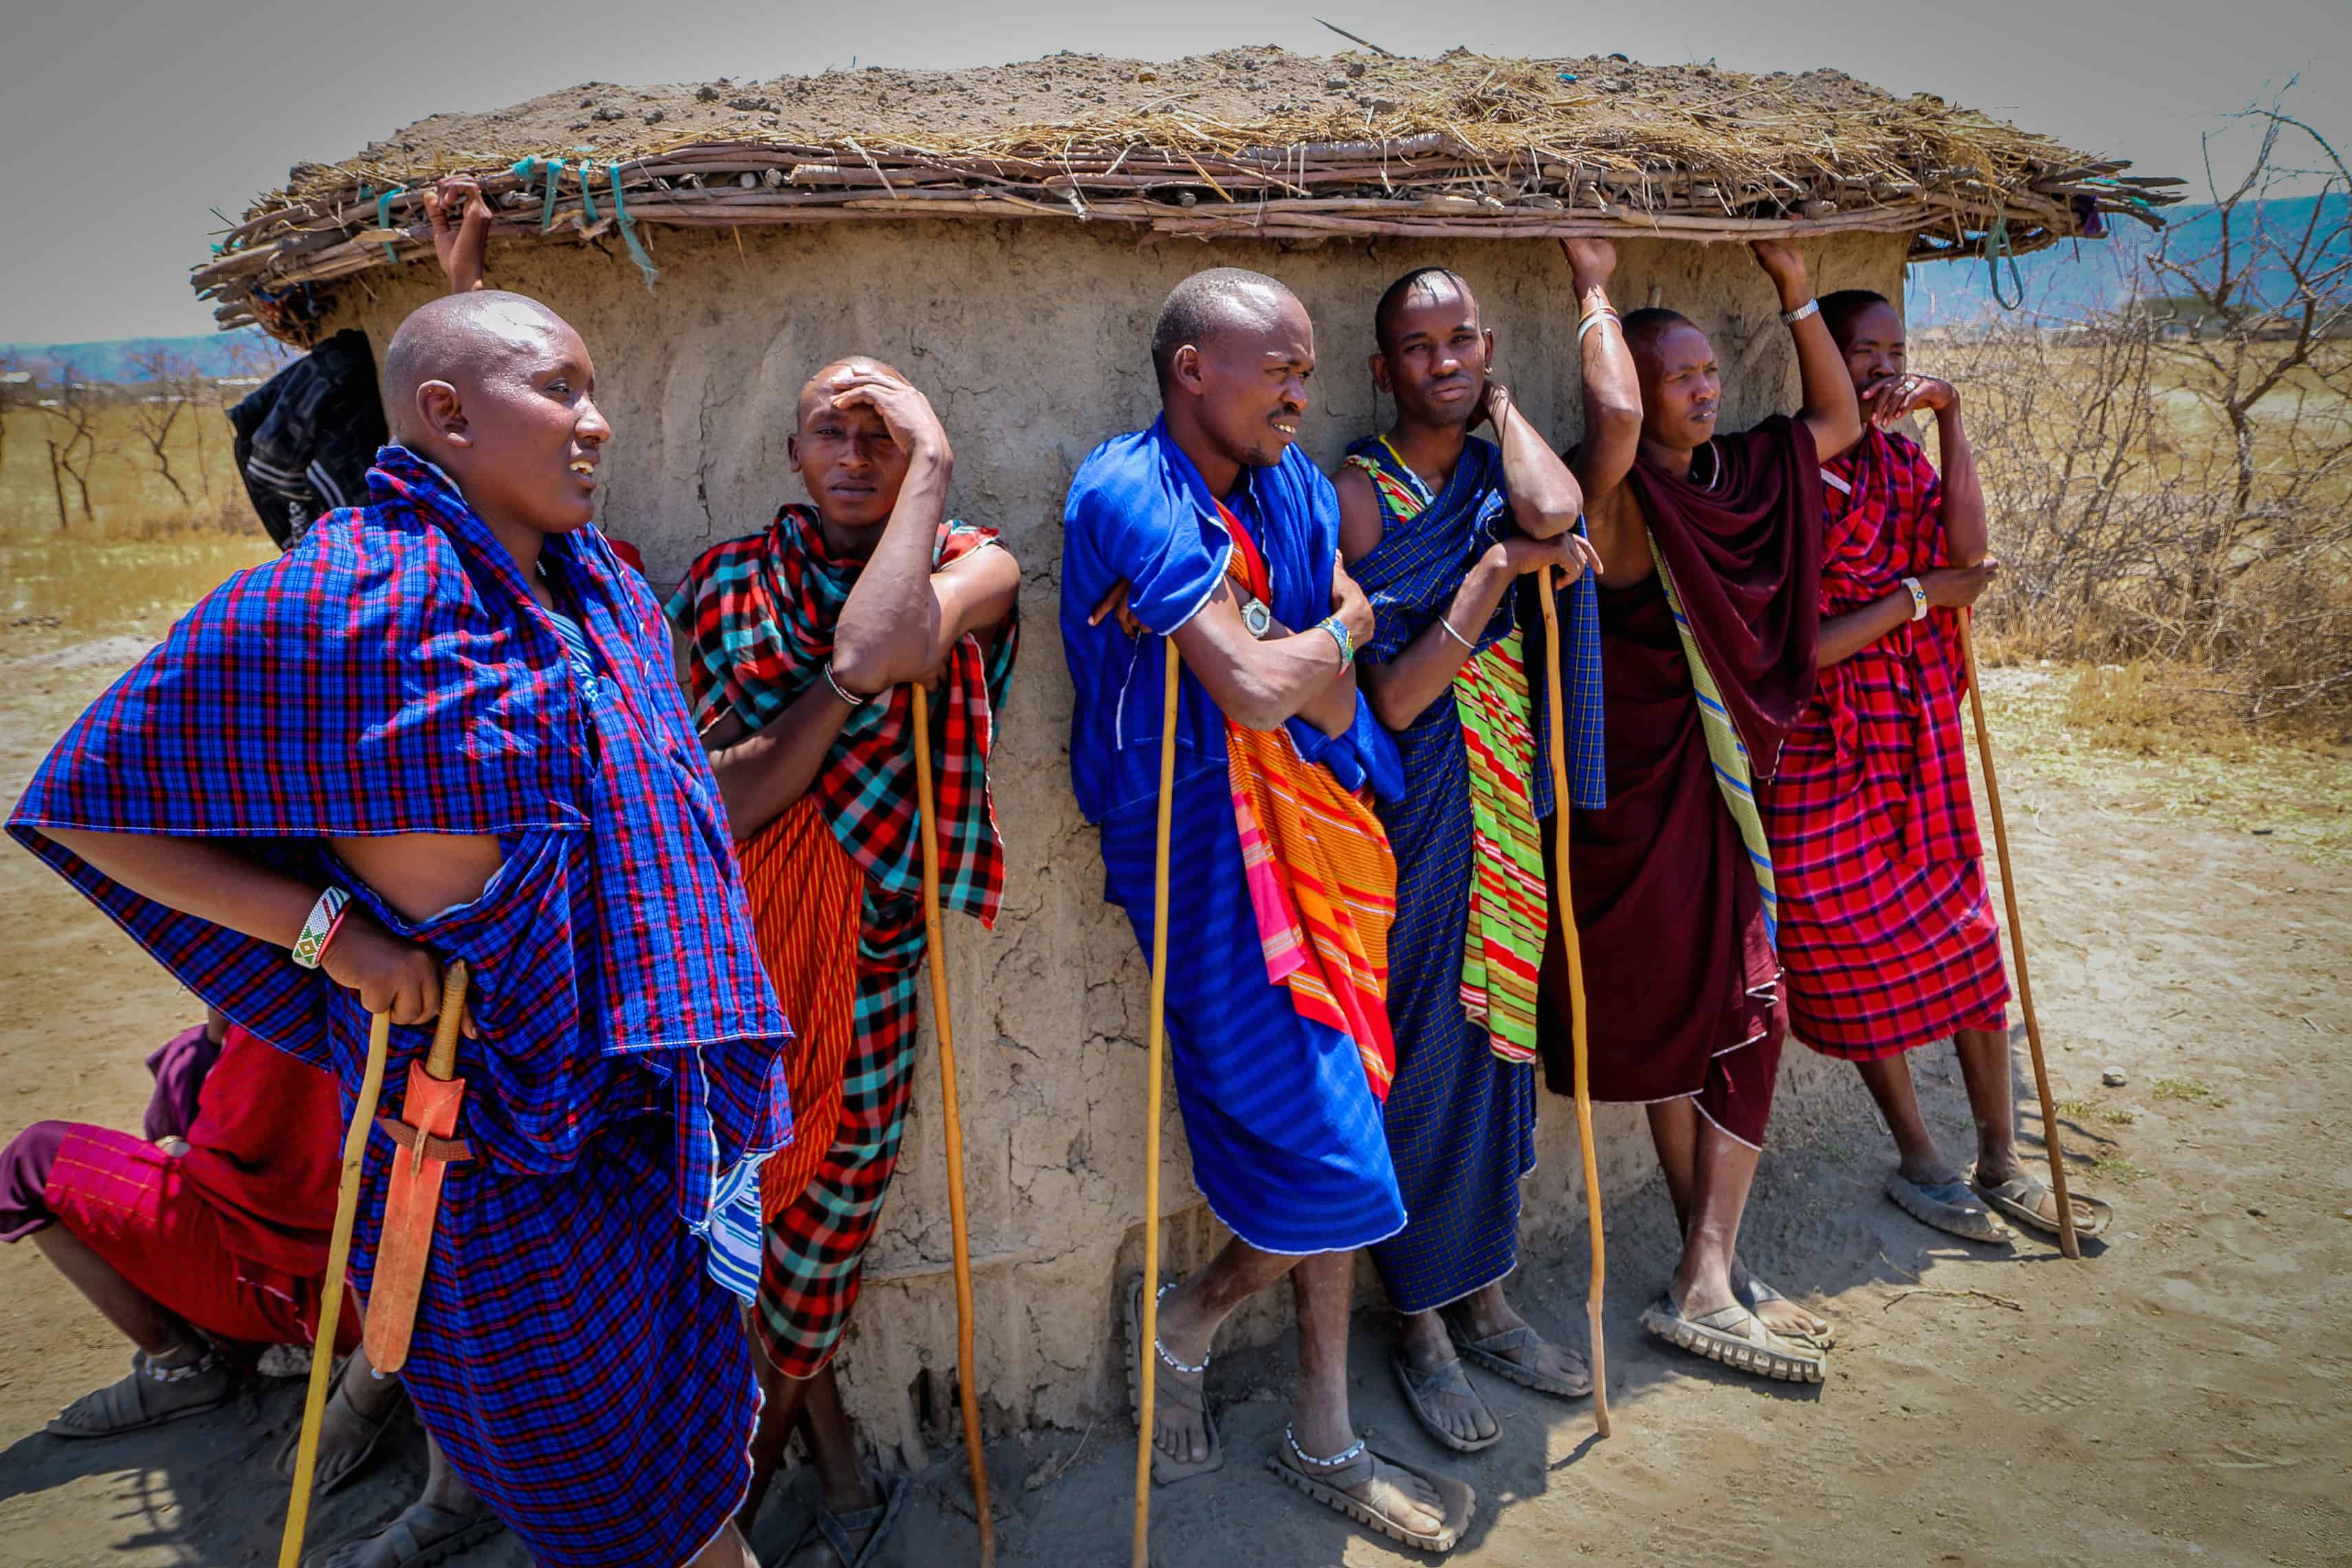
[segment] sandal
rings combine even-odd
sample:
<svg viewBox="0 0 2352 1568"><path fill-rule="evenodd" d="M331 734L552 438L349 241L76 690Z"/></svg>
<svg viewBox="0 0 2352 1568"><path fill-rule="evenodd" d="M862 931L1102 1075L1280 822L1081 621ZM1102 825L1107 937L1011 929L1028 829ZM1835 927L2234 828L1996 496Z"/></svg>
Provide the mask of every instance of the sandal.
<svg viewBox="0 0 2352 1568"><path fill-rule="evenodd" d="M1483 1339L1471 1339L1462 1326L1446 1317L1445 1328L1457 1351L1475 1363L1522 1387L1556 1397L1571 1399L1588 1396L1592 1389L1589 1373L1581 1383L1540 1373L1528 1364L1514 1360L1510 1352L1531 1353L1544 1342L1532 1327L1519 1325Z"/></svg>
<svg viewBox="0 0 2352 1568"><path fill-rule="evenodd" d="M1285 1443L1267 1455L1265 1465L1281 1479L1319 1502L1393 1540L1426 1552L1446 1552L1457 1545L1475 1506L1475 1491L1468 1485L1373 1450L1361 1440L1332 1468L1310 1471L1294 1439L1286 1435ZM1436 1531L1424 1533L1398 1521L1375 1504L1353 1497L1348 1489L1372 1480L1386 1480L1393 1490L1395 1475L1401 1472L1418 1478L1435 1491L1444 1521Z"/></svg>
<svg viewBox="0 0 2352 1568"><path fill-rule="evenodd" d="M421 1501L410 1505L387 1524L370 1533L338 1542L303 1560L303 1568L433 1568L498 1533L505 1526L488 1510L474 1515L458 1514Z"/></svg>
<svg viewBox="0 0 2352 1568"><path fill-rule="evenodd" d="M1649 1332L1680 1348L1739 1371L1779 1380L1815 1384L1824 1381L1824 1354L1812 1346L1773 1333L1744 1305L1737 1302L1699 1318L1687 1318L1669 1292L1661 1295L1642 1315L1642 1326Z"/></svg>
<svg viewBox="0 0 2352 1568"><path fill-rule="evenodd" d="M1401 1348L1391 1352L1390 1363L1411 1411L1426 1433L1441 1444L1460 1453L1483 1451L1501 1439L1499 1423L1479 1395L1457 1358L1434 1372L1414 1368ZM1494 1430L1485 1437L1464 1437L1446 1429L1435 1418L1424 1401L1436 1394L1474 1400Z"/></svg>
<svg viewBox="0 0 2352 1568"><path fill-rule="evenodd" d="M1153 1444L1152 1473L1155 1485L1167 1485L1221 1469L1225 1458L1216 1421L1206 1406L1204 1382L1181 1382L1177 1373L1186 1371L1156 1342L1151 1345L1155 1404L1165 1400L1200 1415L1207 1438L1209 1454L1199 1463L1177 1459ZM1142 1278L1139 1271L1131 1277L1124 1308L1127 1347L1127 1373L1131 1416L1141 1429L1140 1365L1143 1358L1141 1322ZM1161 1297L1176 1286L1172 1280L1159 1290ZM1205 1358L1198 1371L1203 1379L1208 1363Z"/></svg>
<svg viewBox="0 0 2352 1568"><path fill-rule="evenodd" d="M2005 1244L2013 1240L2013 1233L1961 1179L1930 1185L1911 1181L1898 1173L1889 1177L1885 1190L1888 1199L1921 1223L1964 1239L1991 1244Z"/></svg>
<svg viewBox="0 0 2352 1568"><path fill-rule="evenodd" d="M103 1438L147 1428L215 1408L228 1400L236 1386L236 1373L216 1352L207 1349L196 1361L175 1368L158 1368L142 1351L133 1352L131 1373L117 1382L78 1398L46 1425L50 1436L75 1440Z"/></svg>
<svg viewBox="0 0 2352 1568"><path fill-rule="evenodd" d="M373 1420L360 1413L345 1395L341 1370L337 1370L325 1408L331 1411L339 1405L347 1417L365 1430L367 1434L358 1449L340 1469L326 1469L323 1454L313 1484L313 1497L328 1496L354 1481L373 1460L387 1431L409 1403L404 1385L394 1381L394 1394L382 1415ZM281 1479L292 1480L301 1433L299 1422L278 1450L274 1465Z"/></svg>
<svg viewBox="0 0 2352 1568"><path fill-rule="evenodd" d="M830 1550L843 1568L868 1568L901 1510L907 1489L907 1478L902 1474L877 1479L884 1501L846 1514L837 1514L821 1507L785 1554L786 1562L817 1540ZM849 1533L861 1531L868 1531L863 1545L853 1549Z"/></svg>
<svg viewBox="0 0 2352 1568"><path fill-rule="evenodd" d="M2027 1172L1995 1185L1988 1185L1970 1170L1969 1180L1987 1204L2007 1216L2053 1237L2063 1234L2058 1220L2042 1215L2041 1205L2053 1195L2047 1184ZM2113 1216L2112 1207L2102 1200L2069 1193L2075 1212L2075 1235L2085 1237L2100 1235Z"/></svg>

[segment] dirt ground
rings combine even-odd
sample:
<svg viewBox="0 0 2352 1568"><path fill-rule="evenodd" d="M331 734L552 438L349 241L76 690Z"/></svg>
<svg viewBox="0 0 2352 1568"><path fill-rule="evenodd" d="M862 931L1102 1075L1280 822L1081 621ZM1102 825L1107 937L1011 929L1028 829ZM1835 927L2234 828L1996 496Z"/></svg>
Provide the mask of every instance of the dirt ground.
<svg viewBox="0 0 2352 1568"><path fill-rule="evenodd" d="M1836 1320L1843 1336L1822 1388L1754 1384L1643 1341L1635 1320L1669 1265L1668 1212L1659 1186L1610 1193L1609 1374L1616 1436L1596 1443L1588 1412L1481 1381L1506 1427L1499 1446L1450 1467L1477 1486L1481 1504L1457 1561L1512 1567L1564 1563L2352 1563L2352 1354L2336 1282L2352 1266L2352 1172L2339 1152L2352 1101L2344 1041L2352 1037L2352 868L2314 846L2148 800L2145 768L2112 785L2077 754L2062 774L2025 758L2005 772L2038 994L2076 1180L2117 1205L2116 1232L2073 1264L2036 1239L2005 1254L1947 1239L1911 1222L1878 1195L1891 1156L1858 1090L1842 1121L1795 1133L1769 1151L1751 1209L1745 1251L1773 1279ZM31 1568L269 1563L285 1497L268 1460L298 1418L299 1384L258 1384L220 1411L112 1442L68 1445L40 1431L61 1404L121 1372L127 1349L27 1246L0 1258L0 1559ZM195 1012L126 941L13 845L0 858L0 1133L45 1116L133 1125L146 1093L142 1056ZM1228 1469L1155 1498L1157 1562L1212 1568L1413 1562L1282 1487L1259 1463L1279 1434L1287 1345L1218 1363ZM1125 1563L1133 1434L1116 1412L1084 1432L1032 1432L992 1445L1003 1563L1065 1568ZM0 629L0 794L11 801L55 731L140 648L139 639L31 617ZM952 1448L920 1477L883 1563L902 1568L972 1560L960 1460ZM1383 1443L1425 1463L1441 1457L1408 1419L1383 1366L1389 1324L1365 1313L1357 1331L1359 1414ZM397 1459L313 1515L319 1541L389 1518L422 1477L414 1435ZM1581 1261L1528 1269L1516 1294L1548 1331L1581 1340ZM1947 1052L1919 1058L1924 1094L1949 1152L1965 1151L1967 1109ZM766 1552L796 1531L808 1502L796 1483L761 1521ZM457 1560L466 1568L512 1568L524 1556L508 1539ZM1994 671L1997 700L2032 678ZM1530 1202L1559 1201L1540 1174Z"/></svg>

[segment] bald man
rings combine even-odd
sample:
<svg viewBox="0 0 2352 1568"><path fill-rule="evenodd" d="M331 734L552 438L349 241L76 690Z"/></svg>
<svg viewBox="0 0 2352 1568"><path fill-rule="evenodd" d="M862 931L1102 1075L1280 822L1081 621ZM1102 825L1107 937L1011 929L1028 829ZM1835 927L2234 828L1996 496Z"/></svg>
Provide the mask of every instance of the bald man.
<svg viewBox="0 0 2352 1568"><path fill-rule="evenodd" d="M1386 1012L1387 935L1395 907L1395 863L1370 797L1395 798L1403 780L1395 747L1357 691L1353 652L1374 630L1370 603L1339 563L1339 505L1332 485L1297 445L1316 355L1311 322L1292 292L1264 275L1222 268L1189 277L1166 300L1151 343L1164 415L1150 428L1107 440L1081 464L1066 503L1061 625L1076 690L1069 757L1080 807L1100 828L1108 898L1127 910L1143 951L1153 950L1156 826L1162 808L1171 815L1166 1026L1196 1185L1234 1237L1207 1266L1162 1292L1156 1345L1140 1348L1140 1276L1122 1290L1133 1396L1147 1361L1156 1381L1153 1476L1164 1483L1217 1469L1224 1457L1203 1385L1214 1333L1244 1300L1289 1277L1297 1300L1299 1373L1288 1428L1267 1459L1285 1481L1391 1537L1434 1552L1456 1543L1474 1500L1468 1487L1370 1449L1350 1421L1346 1352L1355 1252L1397 1233L1406 1219L1381 1115L1396 1060ZM1171 643L1181 660L1173 735L1163 736L1163 685ZM1174 744L1172 801L1160 801L1160 752Z"/></svg>
<svg viewBox="0 0 2352 1568"><path fill-rule="evenodd" d="M558 316L522 296L483 290L435 300L403 323L383 359L394 437L368 475L369 504L320 519L305 546L208 595L58 742L12 816L9 829L234 1023L340 1078L347 1108L359 1085L373 1012L392 1022L385 1110L399 1116L408 1069L431 1043L444 961L462 958L473 972L457 1068L466 1091L403 1380L452 1472L383 1531L330 1554L338 1564L439 1561L504 1521L543 1566L750 1563L730 1520L746 1489L757 1388L738 1305L756 1274L759 1165L790 1133L779 1056L788 1028L760 967L716 786L667 667L658 605L591 524L607 426L586 346ZM359 1290L373 1292L394 1144L369 1142L350 1268Z"/></svg>
<svg viewBox="0 0 2352 1568"><path fill-rule="evenodd" d="M793 1568L848 1568L893 1518L905 1483L866 1473L836 1384L832 1362L860 1287L863 1258L896 1165L916 1063L918 971L926 957L910 683L929 685L942 903L993 923L1004 878L986 773L996 707L1003 701L1016 652L1019 566L993 531L946 517L953 450L929 401L894 368L862 356L829 364L803 386L786 453L810 500L783 505L765 531L716 544L693 563L667 605L684 680L739 848L763 960L797 1028L788 1072L796 1117L795 1146L770 1163L763 1184L766 1242L756 1321L765 1394L746 1526L796 1422L806 1432L825 1496L786 1564Z"/></svg>

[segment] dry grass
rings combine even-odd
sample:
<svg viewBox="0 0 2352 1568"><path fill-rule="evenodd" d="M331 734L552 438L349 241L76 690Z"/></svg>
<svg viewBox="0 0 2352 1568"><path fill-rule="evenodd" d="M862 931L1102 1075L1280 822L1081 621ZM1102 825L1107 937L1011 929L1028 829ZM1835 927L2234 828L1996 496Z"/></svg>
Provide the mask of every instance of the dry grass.
<svg viewBox="0 0 2352 1568"><path fill-rule="evenodd" d="M52 482L48 447L68 438L67 422L35 406L11 406L0 419L0 542L12 546L68 537L121 542L261 532L234 465L231 431L218 406L194 406L176 421L164 447L191 499L184 503L163 478L139 432L133 409L125 402L111 399L94 409L90 427L96 453L88 466L90 510L85 517L78 488L69 478L63 480L64 523L59 522L58 487Z"/></svg>

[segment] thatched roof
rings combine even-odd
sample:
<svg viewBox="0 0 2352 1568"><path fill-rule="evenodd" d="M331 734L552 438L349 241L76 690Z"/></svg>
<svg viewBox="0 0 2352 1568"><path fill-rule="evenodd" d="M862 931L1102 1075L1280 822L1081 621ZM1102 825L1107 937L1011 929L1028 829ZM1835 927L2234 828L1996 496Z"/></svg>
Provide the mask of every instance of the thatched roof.
<svg viewBox="0 0 2352 1568"><path fill-rule="evenodd" d="M635 253L650 226L960 218L1111 222L1161 235L1307 239L1355 234L1505 237L1595 234L1725 239L1861 231L1909 234L1918 258L2039 248L2115 213L2151 222L2170 180L2122 177L2126 162L2083 153L1925 93L1898 99L1834 70L1759 76L1709 66L1649 67L1617 57L1548 60L1297 56L1274 48L1233 49L1162 64L1067 54L987 69L828 71L820 77L634 89L593 82L492 113L428 117L337 163L297 163L286 188L262 195L193 276L225 323L251 320L257 301L303 284L313 293L366 268L432 259L422 192L445 173L475 173L503 215L494 233L572 242L618 230Z"/></svg>

